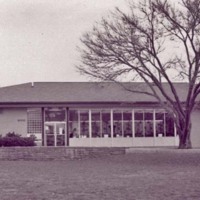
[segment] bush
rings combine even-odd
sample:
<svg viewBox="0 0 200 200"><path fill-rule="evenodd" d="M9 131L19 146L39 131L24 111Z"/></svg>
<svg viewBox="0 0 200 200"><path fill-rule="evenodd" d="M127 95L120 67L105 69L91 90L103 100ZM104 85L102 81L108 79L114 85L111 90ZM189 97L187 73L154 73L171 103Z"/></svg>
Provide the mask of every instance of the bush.
<svg viewBox="0 0 200 200"><path fill-rule="evenodd" d="M8 133L3 137L4 136L0 136L0 144L1 148L2 146L6 147L21 146L33 146L37 145L35 143L35 138L36 140L35 136L26 137L22 137L22 136L13 132L12 133Z"/></svg>

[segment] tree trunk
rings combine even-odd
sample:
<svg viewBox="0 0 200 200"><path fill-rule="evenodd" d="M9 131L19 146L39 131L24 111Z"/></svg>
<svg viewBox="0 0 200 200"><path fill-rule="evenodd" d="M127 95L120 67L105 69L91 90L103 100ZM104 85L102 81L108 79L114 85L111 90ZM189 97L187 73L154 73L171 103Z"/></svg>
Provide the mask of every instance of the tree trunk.
<svg viewBox="0 0 200 200"><path fill-rule="evenodd" d="M184 130L183 131L179 131L179 140L180 138L179 143L179 147L177 148L182 149L191 149L192 147L190 136L191 130L191 122L190 124L189 122L187 126L187 122L186 124L184 125L189 127L184 127Z"/></svg>

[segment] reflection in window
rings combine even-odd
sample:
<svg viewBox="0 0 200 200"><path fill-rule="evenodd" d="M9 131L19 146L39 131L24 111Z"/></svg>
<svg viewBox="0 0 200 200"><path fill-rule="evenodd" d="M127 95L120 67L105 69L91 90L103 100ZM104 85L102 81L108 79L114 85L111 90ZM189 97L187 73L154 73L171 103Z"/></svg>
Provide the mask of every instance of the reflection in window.
<svg viewBox="0 0 200 200"><path fill-rule="evenodd" d="M102 136L105 137L111 137L111 131L110 116L110 110L103 110L102 113Z"/></svg>
<svg viewBox="0 0 200 200"><path fill-rule="evenodd" d="M141 111L137 111L137 113L136 111L134 115L135 121L135 137L143 137L144 135L144 124L142 123L144 123L143 119L144 121L143 112Z"/></svg>
<svg viewBox="0 0 200 200"><path fill-rule="evenodd" d="M166 113L165 116L166 120L165 118L166 122L166 137L174 136L175 131L174 128L174 123L173 118L169 115L171 114Z"/></svg>
<svg viewBox="0 0 200 200"><path fill-rule="evenodd" d="M45 121L65 121L65 109L46 109L45 112Z"/></svg>
<svg viewBox="0 0 200 200"><path fill-rule="evenodd" d="M69 113L69 137L72 138L78 138L79 136L79 127L78 118L79 120L78 115L78 110L70 110Z"/></svg>
<svg viewBox="0 0 200 200"><path fill-rule="evenodd" d="M102 137L101 132L101 111L96 110L92 110L92 123L91 121L92 125L92 137L94 138L98 137Z"/></svg>
<svg viewBox="0 0 200 200"><path fill-rule="evenodd" d="M153 112L145 112L144 115L145 125L145 129L144 129L145 131L145 135L144 133L145 137L153 137L154 133L153 126Z"/></svg>
<svg viewBox="0 0 200 200"><path fill-rule="evenodd" d="M51 124L47 125L49 124L45 124L45 129L46 141L46 145L49 146L54 146L55 144L54 129L54 125Z"/></svg>
<svg viewBox="0 0 200 200"><path fill-rule="evenodd" d="M136 111L134 117L135 115L135 137L153 137L154 135L153 117L153 111Z"/></svg>
<svg viewBox="0 0 200 200"><path fill-rule="evenodd" d="M165 113L163 112L156 112L155 116L155 120L156 126L155 124L156 128L156 135L157 137L161 137L165 135L165 128L164 130L165 122Z"/></svg>
<svg viewBox="0 0 200 200"><path fill-rule="evenodd" d="M120 111L114 111L113 114L113 137L122 137L122 112Z"/></svg>
<svg viewBox="0 0 200 200"><path fill-rule="evenodd" d="M123 125L124 137L132 137L132 112L128 111L124 111L123 114Z"/></svg>
<svg viewBox="0 0 200 200"><path fill-rule="evenodd" d="M155 119L156 127L156 136L159 137L173 137L175 132L174 127L174 123L173 118L169 115L171 114L166 113L163 111L156 111L156 121Z"/></svg>
<svg viewBox="0 0 200 200"><path fill-rule="evenodd" d="M65 124L63 123L61 124L57 124L56 127L56 146L65 146Z"/></svg>
<svg viewBox="0 0 200 200"><path fill-rule="evenodd" d="M84 137L89 137L89 111L87 110L80 110L80 137L86 138Z"/></svg>
<svg viewBox="0 0 200 200"><path fill-rule="evenodd" d="M51 125L45 124L45 130L46 134L54 135L54 125L50 124Z"/></svg>

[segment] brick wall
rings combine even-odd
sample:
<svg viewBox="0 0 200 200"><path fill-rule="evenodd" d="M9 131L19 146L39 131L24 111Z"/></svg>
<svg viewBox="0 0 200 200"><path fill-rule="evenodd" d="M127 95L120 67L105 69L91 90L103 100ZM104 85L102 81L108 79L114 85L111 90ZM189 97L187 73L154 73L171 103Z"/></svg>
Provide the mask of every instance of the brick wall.
<svg viewBox="0 0 200 200"><path fill-rule="evenodd" d="M69 160L78 159L95 158L108 156L115 155L121 155L125 154L125 148L97 148L93 148L65 147L3 147L1 148L0 149L0 160L34 160L38 161L57 160Z"/></svg>

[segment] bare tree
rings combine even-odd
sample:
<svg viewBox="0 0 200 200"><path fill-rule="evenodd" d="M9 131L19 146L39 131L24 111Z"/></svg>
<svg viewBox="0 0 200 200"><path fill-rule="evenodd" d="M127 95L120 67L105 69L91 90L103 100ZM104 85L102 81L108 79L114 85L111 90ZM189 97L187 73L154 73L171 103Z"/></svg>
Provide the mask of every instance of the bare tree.
<svg viewBox="0 0 200 200"><path fill-rule="evenodd" d="M200 0L184 0L174 3L168 0L143 0L142 3L130 3L129 7L129 11L125 12L117 8L108 17L103 19L93 27L93 30L83 35L81 39L83 45L80 49L81 53L82 63L78 68L82 73L101 80L121 82L125 79L131 81L142 80L148 86L149 90L141 90L138 88L132 89L128 88L129 91L134 92L144 93L155 97L161 105L167 109L173 116L180 140L179 148L191 148L190 136L191 124L191 114L194 109L196 99L200 91L199 75L200 61ZM183 80L188 82L187 93L184 103L180 98L174 83L177 80ZM166 91L166 82L170 89L170 93Z"/></svg>

